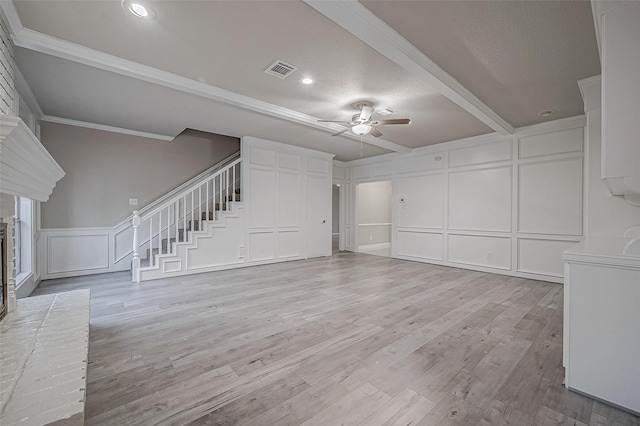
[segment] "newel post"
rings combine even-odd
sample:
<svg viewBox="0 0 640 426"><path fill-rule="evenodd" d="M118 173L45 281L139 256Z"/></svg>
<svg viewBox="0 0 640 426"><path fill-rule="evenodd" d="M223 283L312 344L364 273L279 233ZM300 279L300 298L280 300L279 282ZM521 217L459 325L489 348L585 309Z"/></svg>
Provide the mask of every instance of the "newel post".
<svg viewBox="0 0 640 426"><path fill-rule="evenodd" d="M141 219L137 210L133 212L132 224L133 228L133 248L132 271L132 282L140 282L140 265L139 242L139 227L141 223Z"/></svg>

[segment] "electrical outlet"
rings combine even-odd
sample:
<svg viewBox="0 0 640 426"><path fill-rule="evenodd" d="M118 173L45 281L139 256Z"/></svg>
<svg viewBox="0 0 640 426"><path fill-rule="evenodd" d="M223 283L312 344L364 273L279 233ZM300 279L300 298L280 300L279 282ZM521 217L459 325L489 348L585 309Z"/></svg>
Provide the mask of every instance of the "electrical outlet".
<svg viewBox="0 0 640 426"><path fill-rule="evenodd" d="M371 234L369 237L370 241L374 240L373 239L373 237Z"/></svg>
<svg viewBox="0 0 640 426"><path fill-rule="evenodd" d="M487 253L486 258L487 260L491 260L492 259L492 255L491 253Z"/></svg>
<svg viewBox="0 0 640 426"><path fill-rule="evenodd" d="M137 206L138 204L138 199L136 198L130 198L129 201L129 205L132 206Z"/></svg>

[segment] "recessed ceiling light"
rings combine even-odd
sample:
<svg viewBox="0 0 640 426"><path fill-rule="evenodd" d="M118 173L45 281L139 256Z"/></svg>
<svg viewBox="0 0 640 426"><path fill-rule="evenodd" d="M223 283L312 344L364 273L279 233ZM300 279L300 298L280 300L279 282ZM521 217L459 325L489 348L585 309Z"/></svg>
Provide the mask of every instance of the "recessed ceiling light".
<svg viewBox="0 0 640 426"><path fill-rule="evenodd" d="M303 84L308 85L312 84L314 81L314 80L308 77L306 77L301 80L301 81Z"/></svg>
<svg viewBox="0 0 640 426"><path fill-rule="evenodd" d="M554 110L545 110L538 112L537 115L542 117L546 117L551 116L554 112Z"/></svg>
<svg viewBox="0 0 640 426"><path fill-rule="evenodd" d="M156 16L155 11L149 6L140 1L132 0L123 0L122 5L123 7L135 16L140 18L147 19L154 19Z"/></svg>

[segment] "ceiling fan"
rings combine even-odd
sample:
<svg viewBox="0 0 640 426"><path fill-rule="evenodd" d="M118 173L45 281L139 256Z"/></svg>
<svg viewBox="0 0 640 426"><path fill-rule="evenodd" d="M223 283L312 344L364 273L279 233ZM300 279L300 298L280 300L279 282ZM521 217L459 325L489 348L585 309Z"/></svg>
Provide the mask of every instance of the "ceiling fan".
<svg viewBox="0 0 640 426"><path fill-rule="evenodd" d="M371 133L372 136L379 137L384 134L374 127L378 126L394 124L410 124L410 119L384 119L372 120L372 116L374 112L373 104L366 101L360 101L351 105L356 109L360 111L352 116L351 121L329 120L317 120L320 122L326 122L339 123L350 127L330 136L338 136L350 130L356 135L361 136Z"/></svg>

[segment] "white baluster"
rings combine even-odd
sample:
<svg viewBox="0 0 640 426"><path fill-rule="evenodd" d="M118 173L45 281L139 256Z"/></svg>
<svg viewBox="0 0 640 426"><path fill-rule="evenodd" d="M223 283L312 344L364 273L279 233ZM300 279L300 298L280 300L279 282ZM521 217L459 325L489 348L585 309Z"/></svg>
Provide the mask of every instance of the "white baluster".
<svg viewBox="0 0 640 426"><path fill-rule="evenodd" d="M209 192L209 180L207 180L206 185L205 207L205 211L206 219L209 220L209 213L208 204L209 196L208 198Z"/></svg>
<svg viewBox="0 0 640 426"><path fill-rule="evenodd" d="M148 258L149 262L149 266L154 266L153 259L152 251L153 227L153 217L152 215L149 219L149 253Z"/></svg>
<svg viewBox="0 0 640 426"><path fill-rule="evenodd" d="M138 210L133 212L132 224L133 228L133 249L132 272L132 282L140 282L140 265L139 242L139 228L141 221Z"/></svg>
<svg viewBox="0 0 640 426"><path fill-rule="evenodd" d="M222 174L220 174L218 175L219 179L219 206L220 214L221 216L222 208L222 191L223 185L222 180Z"/></svg>
<svg viewBox="0 0 640 426"><path fill-rule="evenodd" d="M158 254L161 254L161 238L162 228L162 210L159 211L158 228ZM155 266L155 262L154 260L154 264ZM155 255L154 258L155 260Z"/></svg>
<svg viewBox="0 0 640 426"><path fill-rule="evenodd" d="M225 211L228 210L229 196L229 177L228 173L229 169L228 168L223 171L225 184L225 189L224 187L225 193Z"/></svg>
<svg viewBox="0 0 640 426"><path fill-rule="evenodd" d="M178 231L179 225L178 226L179 219L179 199L174 205L174 219L173 223L174 223L175 236L176 246L179 239ZM173 244L172 246L172 254L173 252Z"/></svg>

